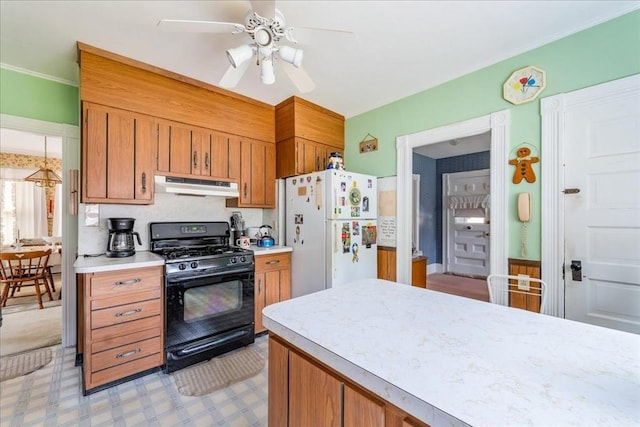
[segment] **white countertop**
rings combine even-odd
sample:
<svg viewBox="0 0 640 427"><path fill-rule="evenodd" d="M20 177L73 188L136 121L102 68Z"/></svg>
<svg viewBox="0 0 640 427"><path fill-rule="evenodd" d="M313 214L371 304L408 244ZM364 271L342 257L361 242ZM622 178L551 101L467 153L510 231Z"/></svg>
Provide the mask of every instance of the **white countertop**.
<svg viewBox="0 0 640 427"><path fill-rule="evenodd" d="M110 258L103 255L96 257L89 257L79 256L74 263L75 273L89 273L109 271L164 265L164 259L160 256L148 251L136 251L133 256L120 258Z"/></svg>
<svg viewBox="0 0 640 427"><path fill-rule="evenodd" d="M434 427L442 425L502 426L509 425L536 425L540 426L591 425L623 426L640 425L640 336L613 330L376 279L368 279L267 306L263 311L264 324L271 331L383 398Z"/></svg>
<svg viewBox="0 0 640 427"><path fill-rule="evenodd" d="M257 256L277 253L290 252L292 251L292 247L276 245L269 247L259 247L255 245L251 245L251 249L254 253L255 256Z"/></svg>

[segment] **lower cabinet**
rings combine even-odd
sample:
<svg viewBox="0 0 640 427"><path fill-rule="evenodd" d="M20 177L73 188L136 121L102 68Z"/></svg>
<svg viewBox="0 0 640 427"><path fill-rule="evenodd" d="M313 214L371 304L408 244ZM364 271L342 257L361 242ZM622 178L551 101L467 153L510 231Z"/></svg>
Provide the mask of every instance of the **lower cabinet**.
<svg viewBox="0 0 640 427"><path fill-rule="evenodd" d="M271 304L289 299L291 294L291 253L288 252L273 254L255 255L255 334L260 333L266 330L262 322L262 311L264 307Z"/></svg>
<svg viewBox="0 0 640 427"><path fill-rule="evenodd" d="M357 385L352 383L311 357L291 347L283 341L270 335L269 342L268 426L273 427L301 426L328 427L356 427L360 426L377 427L429 427L424 423L415 419L390 403L380 399Z"/></svg>
<svg viewBox="0 0 640 427"><path fill-rule="evenodd" d="M162 366L164 362L164 321L163 268L160 266L144 268L82 274L78 278L79 289L78 320L78 352L82 354L83 364L83 389L85 393L101 389L110 384L119 382L142 372Z"/></svg>
<svg viewBox="0 0 640 427"><path fill-rule="evenodd" d="M377 278L396 282L396 249L391 247L383 247L379 246L377 250L378 264ZM411 284L416 287L427 288L427 276L426 272L427 262L427 257L421 256L412 258L412 273Z"/></svg>

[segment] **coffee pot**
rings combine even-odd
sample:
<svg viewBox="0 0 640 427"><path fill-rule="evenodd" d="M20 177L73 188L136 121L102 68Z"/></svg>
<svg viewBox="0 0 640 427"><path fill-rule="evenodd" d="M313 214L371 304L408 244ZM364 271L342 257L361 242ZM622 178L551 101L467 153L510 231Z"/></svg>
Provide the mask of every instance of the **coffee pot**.
<svg viewBox="0 0 640 427"><path fill-rule="evenodd" d="M137 238L138 245L142 245L141 239L138 233L133 231L133 228L135 220L134 218L108 218L107 222L109 230L109 235L106 254L107 257L126 257L135 255L134 234Z"/></svg>

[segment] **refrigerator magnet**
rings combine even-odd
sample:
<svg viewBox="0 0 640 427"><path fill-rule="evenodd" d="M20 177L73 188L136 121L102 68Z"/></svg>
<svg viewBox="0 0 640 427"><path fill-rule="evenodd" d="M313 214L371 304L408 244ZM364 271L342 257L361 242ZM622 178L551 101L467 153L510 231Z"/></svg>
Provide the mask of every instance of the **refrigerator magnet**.
<svg viewBox="0 0 640 427"><path fill-rule="evenodd" d="M353 207L352 205L351 210L351 217L360 217L360 208L358 207Z"/></svg>
<svg viewBox="0 0 640 427"><path fill-rule="evenodd" d="M294 220L295 224L303 224L303 214L295 214L294 216Z"/></svg>
<svg viewBox="0 0 640 427"><path fill-rule="evenodd" d="M356 263L359 261L359 257L358 254L359 248L358 244L354 242L351 247L352 257L352 263Z"/></svg>
<svg viewBox="0 0 640 427"><path fill-rule="evenodd" d="M359 222L355 221L353 221L352 224L352 235L356 236L360 234L360 229Z"/></svg>
<svg viewBox="0 0 640 427"><path fill-rule="evenodd" d="M368 196L364 196L362 200L362 208L363 212L368 212L369 210L369 198Z"/></svg>
<svg viewBox="0 0 640 427"><path fill-rule="evenodd" d="M343 223L341 237L342 241L343 253L348 253L350 252L351 240L350 232L349 223Z"/></svg>
<svg viewBox="0 0 640 427"><path fill-rule="evenodd" d="M377 227L373 225L362 226L362 244L367 248L371 248L371 246L377 242Z"/></svg>

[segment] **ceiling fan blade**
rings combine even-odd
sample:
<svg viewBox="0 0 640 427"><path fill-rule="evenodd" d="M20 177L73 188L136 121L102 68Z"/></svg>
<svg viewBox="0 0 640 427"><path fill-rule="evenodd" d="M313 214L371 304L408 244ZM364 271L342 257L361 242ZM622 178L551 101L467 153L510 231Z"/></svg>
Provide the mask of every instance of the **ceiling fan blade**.
<svg viewBox="0 0 640 427"><path fill-rule="evenodd" d="M260 16L269 19L273 18L275 15L275 0L252 0L251 3L252 10Z"/></svg>
<svg viewBox="0 0 640 427"><path fill-rule="evenodd" d="M306 45L311 44L320 40L327 43L337 44L346 43L353 43L358 39L354 32L346 30L326 28L306 27L299 27L291 27L291 35L295 42Z"/></svg>
<svg viewBox="0 0 640 427"><path fill-rule="evenodd" d="M244 25L238 23L222 22L209 21L187 20L162 19L158 22L157 27L164 31L173 32L210 33L238 33L246 31Z"/></svg>
<svg viewBox="0 0 640 427"><path fill-rule="evenodd" d="M305 70L301 67L297 68L290 64L286 63L282 63L284 71L297 88L300 93L307 93L313 91L316 87L314 82Z"/></svg>
<svg viewBox="0 0 640 427"><path fill-rule="evenodd" d="M246 61L236 68L231 65L228 68L220 81L219 85L224 88L234 88L239 82L247 70L252 61Z"/></svg>

